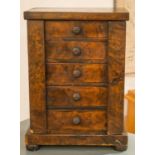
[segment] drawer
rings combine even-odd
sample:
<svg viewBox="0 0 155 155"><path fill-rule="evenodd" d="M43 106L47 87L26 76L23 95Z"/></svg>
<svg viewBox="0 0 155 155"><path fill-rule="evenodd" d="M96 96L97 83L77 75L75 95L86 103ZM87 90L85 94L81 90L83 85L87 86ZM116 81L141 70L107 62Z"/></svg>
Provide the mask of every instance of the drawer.
<svg viewBox="0 0 155 155"><path fill-rule="evenodd" d="M47 81L47 85L56 85L69 84L90 83L94 83L98 82L103 83L107 82L107 65L105 64L94 64L76 63L48 63L46 67L46 72L47 72L46 76Z"/></svg>
<svg viewBox="0 0 155 155"><path fill-rule="evenodd" d="M85 110L76 110L70 111L66 110L58 111L48 110L48 132L53 133L73 133L73 134L77 132L78 133L94 133L98 132L103 133L107 130L107 124L106 111L98 110L93 110L89 111Z"/></svg>
<svg viewBox="0 0 155 155"><path fill-rule="evenodd" d="M52 40L55 38L60 38L58 37L65 38L100 38L107 39L108 26L107 22L100 22L94 21L96 22L90 21L48 21L46 22L45 23L45 34L46 40Z"/></svg>
<svg viewBox="0 0 155 155"><path fill-rule="evenodd" d="M65 60L69 61L67 60L74 61L83 59L85 60L90 59L94 60L95 59L105 59L106 57L106 43L104 42L95 42L89 41L91 42L81 41L60 41L62 42L55 41L51 41L53 42L48 42L46 45L46 60L47 58L49 62L51 60L49 59Z"/></svg>
<svg viewBox="0 0 155 155"><path fill-rule="evenodd" d="M107 100L108 92L107 88L103 87L91 87L81 86L83 87L77 86L49 86L51 87L47 87L47 105L51 107L91 107L106 106L107 104Z"/></svg>

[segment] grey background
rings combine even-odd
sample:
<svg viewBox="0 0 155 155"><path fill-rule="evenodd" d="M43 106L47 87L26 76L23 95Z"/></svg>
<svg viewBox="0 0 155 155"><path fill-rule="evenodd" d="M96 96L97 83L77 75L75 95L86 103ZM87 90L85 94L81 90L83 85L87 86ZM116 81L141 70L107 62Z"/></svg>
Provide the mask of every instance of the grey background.
<svg viewBox="0 0 155 155"><path fill-rule="evenodd" d="M135 138L133 134L129 134L128 148L127 151L121 152L114 151L112 148L104 147L90 147L68 146L42 146L40 149L40 150L33 152L28 151L25 149L24 138L25 133L29 126L29 120L24 120L26 121L22 121L21 124L20 129L21 127L20 134L21 141L20 146L20 155L134 155L135 149Z"/></svg>

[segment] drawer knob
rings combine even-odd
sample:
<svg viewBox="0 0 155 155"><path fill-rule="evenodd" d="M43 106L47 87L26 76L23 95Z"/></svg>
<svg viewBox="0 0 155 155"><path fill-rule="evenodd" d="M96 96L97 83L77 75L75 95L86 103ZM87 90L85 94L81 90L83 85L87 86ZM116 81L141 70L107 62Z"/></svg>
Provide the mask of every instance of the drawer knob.
<svg viewBox="0 0 155 155"><path fill-rule="evenodd" d="M81 54L81 49L78 47L73 48L73 51L72 51L75 56L80 56Z"/></svg>
<svg viewBox="0 0 155 155"><path fill-rule="evenodd" d="M73 96L74 101L79 101L81 98L80 94L78 93L74 93Z"/></svg>
<svg viewBox="0 0 155 155"><path fill-rule="evenodd" d="M73 27L72 32L73 34L77 35L81 33L81 28L77 26L75 27Z"/></svg>
<svg viewBox="0 0 155 155"><path fill-rule="evenodd" d="M73 73L73 75L75 78L79 78L81 75L81 71L77 69L78 70L74 70Z"/></svg>
<svg viewBox="0 0 155 155"><path fill-rule="evenodd" d="M73 124L77 125L81 123L79 122L81 122L80 117L74 117L73 120Z"/></svg>

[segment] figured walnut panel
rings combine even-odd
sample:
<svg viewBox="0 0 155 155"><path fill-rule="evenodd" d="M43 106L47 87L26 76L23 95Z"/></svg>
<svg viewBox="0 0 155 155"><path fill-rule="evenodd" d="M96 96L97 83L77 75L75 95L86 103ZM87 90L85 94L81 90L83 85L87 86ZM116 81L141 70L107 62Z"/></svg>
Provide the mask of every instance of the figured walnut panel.
<svg viewBox="0 0 155 155"><path fill-rule="evenodd" d="M82 110L75 110L71 111L65 110L60 111L48 110L48 131L51 133L90 133L100 132L104 133L105 132L107 128L107 124L106 111L100 110L94 110L90 111ZM80 118L80 123L78 124L74 124L72 120L76 117Z"/></svg>
<svg viewBox="0 0 155 155"><path fill-rule="evenodd" d="M49 63L46 65L47 71L47 85L57 85L70 84L89 83L100 82L102 83L107 82L107 66L104 64L91 64L73 63ZM74 71L76 71L76 70L80 71L81 74L80 77L74 77Z"/></svg>
<svg viewBox="0 0 155 155"><path fill-rule="evenodd" d="M63 21L47 21L45 24L46 41L47 40L53 40L53 38L60 38L58 37L65 38L105 38L106 40L107 36L107 30L108 26L107 22L103 22L85 21L67 21L69 22ZM80 33L78 34L74 34L73 31L74 27L79 27L80 29Z"/></svg>
<svg viewBox="0 0 155 155"><path fill-rule="evenodd" d="M126 27L126 23L124 22L109 22L109 44L108 57L108 61L109 65L108 66L108 75L109 85L109 92L108 111L108 134L121 134L123 131L123 117L124 105L123 101L124 97L124 82L125 62L125 41Z"/></svg>
<svg viewBox="0 0 155 155"><path fill-rule="evenodd" d="M54 59L66 61L76 61L87 60L102 59L102 60L106 59L106 51L107 47L106 43L102 42L86 41L51 41L46 43L46 58L48 61L48 62L53 60ZM80 51L79 55L75 55L74 52L75 47L76 49L77 47Z"/></svg>
<svg viewBox="0 0 155 155"><path fill-rule="evenodd" d="M50 86L52 87L47 87L47 104L48 106L57 107L91 107L102 106L106 106L107 104L107 100L108 92L107 88L101 87L91 87L81 86L83 87L78 86L74 87L76 86ZM80 95L80 99L75 101L74 94L78 94Z"/></svg>
<svg viewBox="0 0 155 155"><path fill-rule="evenodd" d="M30 105L30 126L31 130L36 133L44 133L46 130L46 103L45 96L46 98L45 79L45 64L44 45L44 22L42 21L34 21L30 20L32 21L28 21L28 48L29 68L29 85Z"/></svg>

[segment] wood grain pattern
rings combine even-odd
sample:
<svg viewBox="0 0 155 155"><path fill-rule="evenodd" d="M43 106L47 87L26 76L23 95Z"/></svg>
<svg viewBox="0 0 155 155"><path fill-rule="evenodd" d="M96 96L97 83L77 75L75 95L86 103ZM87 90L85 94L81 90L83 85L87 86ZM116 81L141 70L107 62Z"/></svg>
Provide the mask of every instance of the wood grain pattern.
<svg viewBox="0 0 155 155"><path fill-rule="evenodd" d="M26 19L30 19L28 23L29 75L30 91L30 128L26 135L25 140L27 149L32 150L37 150L39 145L77 145L114 146L116 150L122 151L127 149L127 135L124 133L123 124L124 102L123 104L124 94L125 48L126 26L125 20L128 20L129 16L128 11L121 9L55 9L50 8L43 9L33 9L24 13Z"/></svg>
<svg viewBox="0 0 155 155"><path fill-rule="evenodd" d="M103 134L106 131L107 127L106 125L107 121L106 116L106 112L102 110L94 110L90 111L82 110L76 111L78 110L68 111L69 110L58 111L48 110L48 115L47 113L48 119L48 129L50 133L75 133L95 133L99 132ZM80 119L80 123L78 124L73 124L73 120L75 117L79 117Z"/></svg>
<svg viewBox="0 0 155 155"><path fill-rule="evenodd" d="M73 108L80 107L89 107L106 106L107 104L107 100L108 92L107 88L101 87L91 87L81 86L83 87L77 86L76 87L70 86L50 86L52 87L47 87L47 104L48 106L57 107L75 107ZM80 100L74 100L73 94L78 93L80 96Z"/></svg>
<svg viewBox="0 0 155 155"><path fill-rule="evenodd" d="M24 12L24 18L27 19L34 19L51 20L92 20L90 21L95 20L115 20L113 21L120 20L129 20L129 14L127 10L123 8L95 8L97 9L93 8L34 8L30 10Z"/></svg>
<svg viewBox="0 0 155 155"><path fill-rule="evenodd" d="M123 121L124 103L123 105L124 99L124 80L125 60L125 40L126 26L125 22L109 22L109 37L108 64L108 79L110 84L109 87L109 92L108 111L108 134L121 134L123 131Z"/></svg>
<svg viewBox="0 0 155 155"><path fill-rule="evenodd" d="M47 21L46 23L45 21L45 26L46 40L53 40L53 38L60 38L58 37L65 38L105 38L106 40L107 36L107 29L108 27L107 22L102 22L84 21L67 21L69 22L63 21ZM78 35L73 33L72 31L74 27L78 27L82 30L81 31Z"/></svg>
<svg viewBox="0 0 155 155"><path fill-rule="evenodd" d="M106 83L107 81L107 66L103 64L90 64L72 63L73 64L65 63L48 63L46 67L47 69L47 85L56 85L69 84L86 83L101 82ZM81 72L81 76L77 78L76 79L73 75L73 73L75 70L79 70Z"/></svg>
<svg viewBox="0 0 155 155"><path fill-rule="evenodd" d="M28 21L28 48L29 68L29 85L30 105L30 127L33 132L38 133L45 133L46 131L46 103L45 96L46 98L45 79L45 64L44 45L44 22L42 21L34 21L30 20L32 21Z"/></svg>
<svg viewBox="0 0 155 155"><path fill-rule="evenodd" d="M106 59L106 54L107 46L105 42L101 42L87 41L53 41L51 42L47 42L46 45L46 58L48 62L53 61L53 59L56 59L60 61L67 61L65 62L73 61L71 62L76 61L87 60L91 60L102 59L100 60ZM81 53L79 55L75 55L73 52L74 47L75 48L79 48Z"/></svg>
<svg viewBox="0 0 155 155"><path fill-rule="evenodd" d="M78 134L59 134L61 135L55 134L32 134L28 131L26 135L26 143L30 144L45 145L75 145L100 146L115 146L117 145L116 141L120 142L120 145L125 146L127 146L127 141L128 139L126 134L116 135L110 135L92 134L88 134L84 135Z"/></svg>

